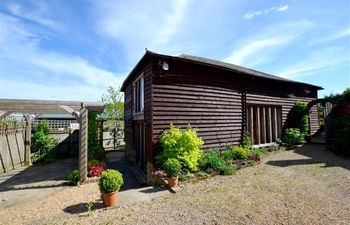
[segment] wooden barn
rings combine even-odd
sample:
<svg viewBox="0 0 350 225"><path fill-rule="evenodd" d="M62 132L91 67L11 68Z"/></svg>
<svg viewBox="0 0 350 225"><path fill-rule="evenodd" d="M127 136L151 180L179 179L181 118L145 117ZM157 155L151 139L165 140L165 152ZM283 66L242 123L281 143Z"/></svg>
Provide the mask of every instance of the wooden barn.
<svg viewBox="0 0 350 225"><path fill-rule="evenodd" d="M280 138L287 115L296 101L301 100L308 102L317 99L317 91L323 88L313 85L294 81L227 63L210 59L188 55L172 56L147 51L123 83L121 89L125 94L125 130L126 156L146 173L147 162L152 163L155 156L159 150L158 140L163 131L169 128L170 123L185 128L189 123L193 127L198 129L198 134L205 140L204 149L220 149L240 143L245 128L250 132L254 145L265 145L273 143ZM318 114L316 107L310 109L311 135L319 129Z"/></svg>

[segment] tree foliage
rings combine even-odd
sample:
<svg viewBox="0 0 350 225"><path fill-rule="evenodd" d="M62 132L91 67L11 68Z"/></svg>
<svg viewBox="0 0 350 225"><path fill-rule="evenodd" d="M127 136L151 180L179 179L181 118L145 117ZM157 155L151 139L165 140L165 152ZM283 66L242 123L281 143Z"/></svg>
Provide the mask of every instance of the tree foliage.
<svg viewBox="0 0 350 225"><path fill-rule="evenodd" d="M119 120L123 119L124 115L124 104L122 100L123 99L123 95L120 91L116 89L111 86L109 86L106 92L102 95L101 99L104 104L105 102L105 109L103 113L103 117L104 116L108 119L112 119Z"/></svg>

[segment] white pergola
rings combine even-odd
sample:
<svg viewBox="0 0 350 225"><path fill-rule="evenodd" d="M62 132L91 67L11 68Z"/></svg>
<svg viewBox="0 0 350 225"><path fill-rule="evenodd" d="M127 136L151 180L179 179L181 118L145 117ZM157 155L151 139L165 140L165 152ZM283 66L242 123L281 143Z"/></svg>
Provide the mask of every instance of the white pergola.
<svg viewBox="0 0 350 225"><path fill-rule="evenodd" d="M88 102L70 101L48 100L35 100L13 99L0 99L0 120L4 118L12 113L23 113L25 117L27 125L26 134L26 140L30 140L31 134L31 120L30 115L35 114L35 115L46 114L70 114L74 116L77 120L80 125L79 140L79 161L80 183L82 183L86 180L87 176L88 144L88 112L95 112L98 114L102 113L104 108L104 104L99 102ZM30 141L26 141L25 148L25 161L27 165L31 165L30 154Z"/></svg>

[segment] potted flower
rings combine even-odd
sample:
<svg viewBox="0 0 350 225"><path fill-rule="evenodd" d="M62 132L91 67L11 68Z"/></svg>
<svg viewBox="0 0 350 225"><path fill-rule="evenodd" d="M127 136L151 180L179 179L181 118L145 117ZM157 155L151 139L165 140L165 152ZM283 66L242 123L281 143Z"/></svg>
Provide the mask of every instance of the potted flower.
<svg viewBox="0 0 350 225"><path fill-rule="evenodd" d="M177 185L178 183L178 176L180 172L181 168L181 164L178 160L174 158L171 158L166 160L163 166L166 173L168 177L168 183L169 187L173 187Z"/></svg>
<svg viewBox="0 0 350 225"><path fill-rule="evenodd" d="M102 171L101 177L99 181L99 185L100 191L102 193L103 205L107 207L116 205L118 200L118 192L122 184L124 183L122 175L118 170L109 169L103 172Z"/></svg>
<svg viewBox="0 0 350 225"><path fill-rule="evenodd" d="M152 172L153 180L152 184L155 186L160 186L164 184L163 181L163 177L165 177L165 173L164 170L163 170L159 168L157 169Z"/></svg>

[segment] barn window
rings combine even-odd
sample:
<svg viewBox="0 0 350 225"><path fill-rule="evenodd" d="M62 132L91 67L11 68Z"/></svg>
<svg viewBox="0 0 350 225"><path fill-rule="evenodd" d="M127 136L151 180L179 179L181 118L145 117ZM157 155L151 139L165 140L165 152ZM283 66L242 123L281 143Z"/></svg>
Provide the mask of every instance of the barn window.
<svg viewBox="0 0 350 225"><path fill-rule="evenodd" d="M271 105L247 105L247 128L250 135L252 139L253 144L256 145L271 143L276 142L276 140L281 138L282 128L282 121L281 106Z"/></svg>
<svg viewBox="0 0 350 225"><path fill-rule="evenodd" d="M133 100L132 98L133 104L133 112L135 113L142 112L144 109L144 77L142 73L141 76L137 79L134 81L132 91L133 89Z"/></svg>

